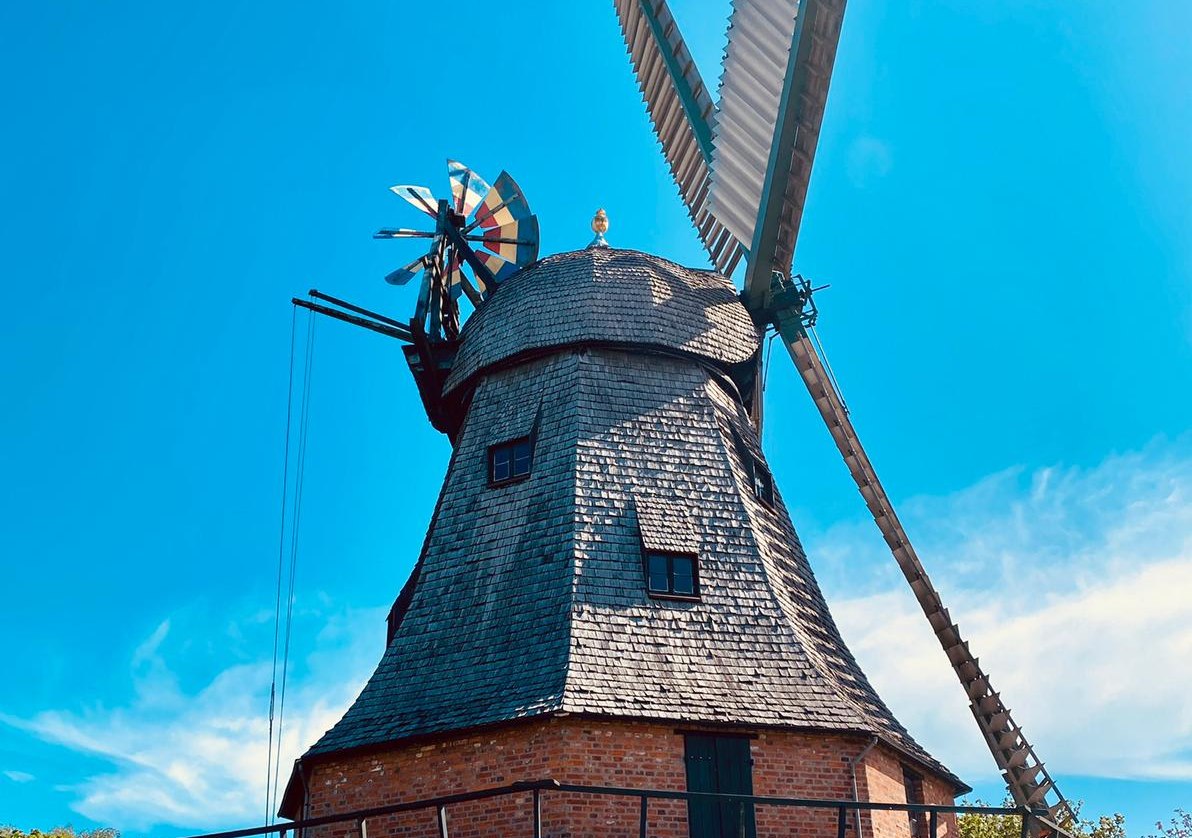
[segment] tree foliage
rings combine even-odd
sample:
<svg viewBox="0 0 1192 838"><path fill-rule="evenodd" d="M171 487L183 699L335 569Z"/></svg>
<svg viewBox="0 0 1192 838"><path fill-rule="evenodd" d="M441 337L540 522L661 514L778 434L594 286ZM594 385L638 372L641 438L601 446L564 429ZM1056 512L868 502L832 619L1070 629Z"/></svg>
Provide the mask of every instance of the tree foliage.
<svg viewBox="0 0 1192 838"><path fill-rule="evenodd" d="M1169 824L1165 824L1161 821L1156 823L1156 833L1145 836L1145 838L1192 838L1192 814L1181 808L1176 808Z"/></svg>
<svg viewBox="0 0 1192 838"><path fill-rule="evenodd" d="M48 831L43 831L35 828L27 832L18 829L14 827L0 825L0 838L120 838L120 831L110 828L101 828L83 831L76 831L74 827L69 825L52 829Z"/></svg>
<svg viewBox="0 0 1192 838"><path fill-rule="evenodd" d="M984 815L972 813L964 813L958 816L958 827L960 838L1021 838L1022 818L1018 815ZM1118 813L1091 818L1084 817L1081 812L1083 801L1071 804L1075 818L1075 823L1060 823L1077 838L1126 838L1124 814ZM1192 835L1164 834L1159 836L1148 836L1148 838L1192 838ZM965 805L986 806L992 805L978 799ZM1008 798L1000 805L1013 808L1014 803Z"/></svg>

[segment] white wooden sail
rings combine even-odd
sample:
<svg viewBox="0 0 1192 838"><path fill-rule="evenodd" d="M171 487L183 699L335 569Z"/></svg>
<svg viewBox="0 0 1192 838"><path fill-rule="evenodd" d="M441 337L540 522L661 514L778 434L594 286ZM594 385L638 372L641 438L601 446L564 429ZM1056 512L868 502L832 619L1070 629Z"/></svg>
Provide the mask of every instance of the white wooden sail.
<svg viewBox="0 0 1192 838"><path fill-rule="evenodd" d="M713 148L709 202L713 213L739 240L749 245L753 238L778 117L798 8L798 0L734 0L720 84L718 109L712 120Z"/></svg>
<svg viewBox="0 0 1192 838"><path fill-rule="evenodd" d="M720 272L730 274L743 254L737 241L711 212L708 206L709 180L709 162L712 150L710 121L714 104L665 0L615 0L615 6L642 97L669 168L690 216L712 261Z"/></svg>

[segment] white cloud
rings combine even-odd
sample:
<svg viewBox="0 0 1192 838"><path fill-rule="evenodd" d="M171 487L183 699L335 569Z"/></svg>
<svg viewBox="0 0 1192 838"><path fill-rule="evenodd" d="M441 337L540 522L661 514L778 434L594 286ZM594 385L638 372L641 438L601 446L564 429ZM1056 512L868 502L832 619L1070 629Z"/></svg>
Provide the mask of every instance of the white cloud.
<svg viewBox="0 0 1192 838"><path fill-rule="evenodd" d="M241 663L220 671L197 691L182 690L174 668L184 664L181 652L169 651L170 620L166 621L134 652L131 665L136 695L128 707L80 712L48 711L26 720L5 719L51 742L109 759L114 770L90 778L71 790L78 795L71 807L88 818L125 829L145 829L161 823L198 830L258 823L263 820L268 728L266 716L271 675L271 659ZM315 637L311 655L293 663L287 693L279 791L284 786L293 760L340 717L375 665L383 638L383 612L373 609L328 616Z"/></svg>
<svg viewBox="0 0 1192 838"><path fill-rule="evenodd" d="M946 601L1017 718L1053 771L1111 777L1192 779L1192 707L1183 692L1192 682L1192 441L1191 437L1110 458L1095 468L1015 469L993 475L950 497L913 499L901 505L903 517ZM270 661L248 660L217 672L198 688L184 686L177 673L188 672L185 614L162 622L132 655L133 699L125 708L44 712L28 720L3 719L53 742L109 759L113 768L73 788L77 812L130 831L164 823L196 831L256 823L264 816L263 792ZM807 541L839 623L861 664L899 717L930 750L971 781L996 780L992 764L942 653L869 521L845 522ZM320 630L300 647L314 650L292 667L282 751L282 784L293 759L338 719L374 666L381 650L383 611L373 610L298 616ZM271 630L270 619L252 615L228 627L228 645L252 645L254 634ZM8 771L4 775L16 782L29 775Z"/></svg>
<svg viewBox="0 0 1192 838"><path fill-rule="evenodd" d="M35 776L26 772L14 770L6 770L1 773L11 781L17 783L25 783L30 782L36 779Z"/></svg>
<svg viewBox="0 0 1192 838"><path fill-rule="evenodd" d="M1141 452L1112 456L1094 469L1058 468L1001 472L947 498L917 498L902 505L905 522L946 604L1020 725L1053 772L1131 779L1192 779L1192 705L1186 696L1192 677L1192 437L1173 442L1158 441ZM845 524L809 541L809 553L828 557L825 575L834 613L863 668L911 732L951 767L972 780L994 779L992 761L967 710L963 694L916 603L869 525ZM880 568L858 575L856 568Z"/></svg>

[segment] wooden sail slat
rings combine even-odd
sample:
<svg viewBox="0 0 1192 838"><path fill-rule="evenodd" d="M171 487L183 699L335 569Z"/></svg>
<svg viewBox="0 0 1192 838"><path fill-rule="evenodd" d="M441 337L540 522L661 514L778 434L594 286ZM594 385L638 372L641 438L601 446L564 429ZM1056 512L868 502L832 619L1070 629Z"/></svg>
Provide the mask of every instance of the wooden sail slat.
<svg viewBox="0 0 1192 838"><path fill-rule="evenodd" d="M711 131L709 120L716 108L665 0L615 0L614 4L642 96L653 128L681 197L713 264L722 272L730 272L740 258L742 248L736 237L726 242L726 228L708 207L709 162L711 154Z"/></svg>

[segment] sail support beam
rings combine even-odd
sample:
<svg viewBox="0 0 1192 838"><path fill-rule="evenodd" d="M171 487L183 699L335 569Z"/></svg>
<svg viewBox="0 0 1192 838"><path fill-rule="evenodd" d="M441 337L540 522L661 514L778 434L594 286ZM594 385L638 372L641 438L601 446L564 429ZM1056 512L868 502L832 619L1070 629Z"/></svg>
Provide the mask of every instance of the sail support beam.
<svg viewBox="0 0 1192 838"><path fill-rule="evenodd" d="M1076 823L1069 806L986 675L944 607L892 505L856 433L852 420L832 379L808 334L809 312L814 323L814 307L810 305L811 289L807 281L793 282L775 272L765 308L778 332L881 532L966 693L972 713L1017 805L1031 808L1046 807L1053 819L1062 824Z"/></svg>
<svg viewBox="0 0 1192 838"><path fill-rule="evenodd" d="M705 164L710 164L712 156L712 137L707 102L701 103L696 96L696 89L703 91L703 84L689 54L685 55L686 60L685 67L681 62L681 54L687 53L685 46L680 50L669 48L668 39L672 35L681 46L682 40L675 23L664 3L655 4L655 0L638 0L638 5L665 64L687 120L702 154ZM665 13L667 20L665 26L659 15L660 10Z"/></svg>

